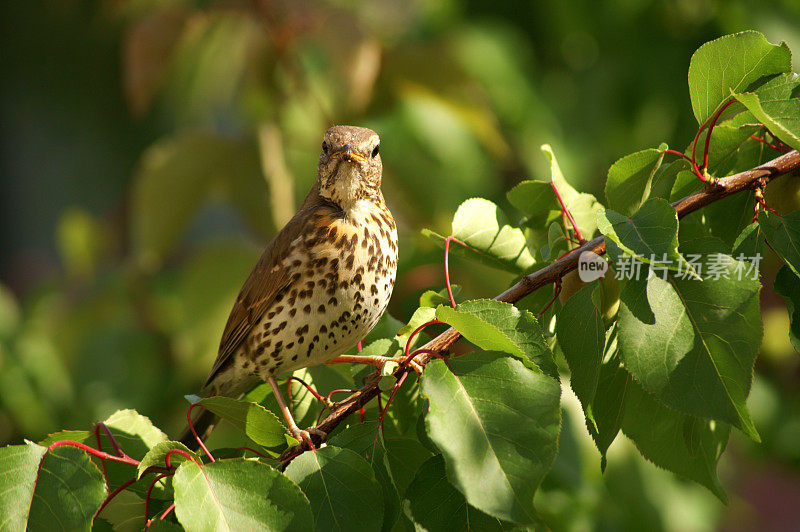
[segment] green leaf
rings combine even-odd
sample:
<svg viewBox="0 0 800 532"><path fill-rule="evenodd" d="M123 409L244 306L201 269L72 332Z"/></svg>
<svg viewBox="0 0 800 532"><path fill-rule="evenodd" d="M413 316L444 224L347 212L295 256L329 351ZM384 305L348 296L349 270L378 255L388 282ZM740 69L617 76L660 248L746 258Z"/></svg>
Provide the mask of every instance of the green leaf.
<svg viewBox="0 0 800 532"><path fill-rule="evenodd" d="M42 446L47 447L57 441L66 440L75 441L81 443L86 443L92 441L95 434L91 431L73 430L64 430L50 434L38 443Z"/></svg>
<svg viewBox="0 0 800 532"><path fill-rule="evenodd" d="M651 185L650 198L662 198L669 201L674 186L680 172L685 171L690 167L689 163L681 158L673 161L668 164L662 164L655 174Z"/></svg>
<svg viewBox="0 0 800 532"><path fill-rule="evenodd" d="M174 247L201 206L211 197L228 197L239 205L250 221L264 232L269 228L265 197L266 185L262 177L258 152L254 143L242 143L219 136L204 134L191 133L161 142L146 150L134 179L131 210L132 245L136 259L144 267L157 267Z"/></svg>
<svg viewBox="0 0 800 532"><path fill-rule="evenodd" d="M420 307L429 307L434 308L441 304L449 304L450 300L446 288L438 292L431 290L425 291L420 297ZM451 284L451 288L454 298L461 292L461 286L453 284Z"/></svg>
<svg viewBox="0 0 800 532"><path fill-rule="evenodd" d="M363 423L352 425L334 436L328 441L328 445L348 449L353 451L366 460L372 468L376 479L380 487L383 500L384 515L382 530L391 531L400 514L400 497L386 458L385 441L379 434L378 422L368 421Z"/></svg>
<svg viewBox="0 0 800 532"><path fill-rule="evenodd" d="M484 350L503 351L519 358L530 367L544 372L556 380L558 375L550 350L546 343L536 318L528 311L522 311L513 305L488 299L466 301L458 304L455 309L448 306L439 306L436 310L436 319L446 323L456 329L468 340Z"/></svg>
<svg viewBox="0 0 800 532"><path fill-rule="evenodd" d="M7 531L26 530L32 497L37 480L39 466L46 452L46 447L33 444L26 445L16 445L0 448L0 503L0 516L3 516L0 525L0 530Z"/></svg>
<svg viewBox="0 0 800 532"><path fill-rule="evenodd" d="M153 425L150 419L131 409L117 411L104 421L122 450L132 458L140 460L156 445L167 440L167 436L159 429ZM109 482L109 487L113 489L123 484L136 474L130 465L107 460L105 464L105 472ZM101 429L100 433L103 450L114 454L112 443ZM146 492L148 482L136 483L129 488L142 495Z"/></svg>
<svg viewBox="0 0 800 532"><path fill-rule="evenodd" d="M431 452L417 440L409 438L382 438L378 433L379 429L376 422L366 422L351 426L328 441L330 445L350 449L362 456L372 467L384 497L385 514L382 530L391 530L400 514L400 494L404 493L420 465L431 457Z"/></svg>
<svg viewBox="0 0 800 532"><path fill-rule="evenodd" d="M717 201L681 220L682 226L691 222L689 218L701 221L702 225L710 230L710 235L721 239L724 243L732 248L736 239L746 227L752 224L753 212L753 195L744 193L731 195ZM683 240L687 238L685 234L680 234L679 238Z"/></svg>
<svg viewBox="0 0 800 532"><path fill-rule="evenodd" d="M744 275L745 266L722 252L724 245L713 239L707 238L694 241L683 252L702 256L701 268L705 277L702 281L669 275L664 279L656 275L646 280L629 280L622 291L619 315L619 347L625 367L644 388L669 407L691 415L725 421L736 426L756 441L759 437L745 405L751 382L753 365L760 344L762 332L759 309L759 282Z"/></svg>
<svg viewBox="0 0 800 532"><path fill-rule="evenodd" d="M786 302L790 323L789 337L794 349L800 352L800 279L786 266L782 266L777 274L774 283L774 288L775 292L782 296Z"/></svg>
<svg viewBox="0 0 800 532"><path fill-rule="evenodd" d="M772 247L783 259L796 276L800 277L800 209L784 216L777 216L767 211L759 215L759 222L762 226L767 240Z"/></svg>
<svg viewBox="0 0 800 532"><path fill-rule="evenodd" d="M397 331L397 336L406 338L416 329L426 323L435 319L435 309L428 307L419 307L413 314L411 318L407 324ZM406 340L401 342L404 348Z"/></svg>
<svg viewBox="0 0 800 532"><path fill-rule="evenodd" d="M385 438L384 443L384 461L395 485L399 493L405 493L422 463L431 457L431 453L422 443L415 439L402 437L404 438Z"/></svg>
<svg viewBox="0 0 800 532"><path fill-rule="evenodd" d="M203 398L199 404L229 422L244 433L255 442L265 447L277 447L286 445L288 432L276 416L258 403L221 396Z"/></svg>
<svg viewBox="0 0 800 532"><path fill-rule="evenodd" d="M137 478L141 478L142 476L149 467L156 466L166 467L165 459L167 454L174 449L178 449L184 451L199 461L199 456L183 444L176 441L166 441L157 444L143 457L137 469ZM170 457L170 463L173 467L189 459L179 453L173 453Z"/></svg>
<svg viewBox="0 0 800 532"><path fill-rule="evenodd" d="M624 251L644 263L680 272L687 271L694 272L678 252L678 220L676 211L669 203L660 198L653 198L646 201L634 215L629 218L611 210L601 210L597 216L598 226L601 232L615 243Z"/></svg>
<svg viewBox="0 0 800 532"><path fill-rule="evenodd" d="M563 227L560 222L553 222L548 226L547 235L547 244L540 249L540 254L544 260L555 260L563 253L567 251L568 242Z"/></svg>
<svg viewBox="0 0 800 532"><path fill-rule="evenodd" d="M751 260L763 251L763 247L764 235L762 227L760 223L750 223L743 229L734 242L732 256L738 260Z"/></svg>
<svg viewBox="0 0 800 532"><path fill-rule="evenodd" d="M467 531L497 531L509 528L498 519L488 515L468 504L462 494L455 489L448 481L445 470L445 462L440 454L429 459L421 465L405 494L403 505L405 513L415 524L417 530L440 531L450 530Z"/></svg>
<svg viewBox="0 0 800 532"><path fill-rule="evenodd" d="M526 237L520 229L510 225L504 213L493 202L480 198L473 198L467 200L460 205L453 218L451 235L466 244L466 248L456 243L450 243L450 252L478 260L488 265L515 273L523 273L533 266L534 260L528 249ZM424 234L444 244L444 237L428 230L422 230Z"/></svg>
<svg viewBox="0 0 800 532"><path fill-rule="evenodd" d="M286 469L286 477L297 483L310 500L316 523L316 530L380 530L383 519L383 503L380 490L371 467L366 460L353 451L328 445L314 452L307 452L294 459Z"/></svg>
<svg viewBox="0 0 800 532"><path fill-rule="evenodd" d="M706 487L727 505L727 499L716 472L716 465L727 444L730 428L728 424L704 419L676 412L664 406L643 390L641 386L633 380L629 379L622 429L624 434L631 439L644 457L658 466L695 481Z"/></svg>
<svg viewBox="0 0 800 532"><path fill-rule="evenodd" d="M592 238L597 228L596 221L596 215L603 207L592 195L578 192L565 179L550 145L546 144L540 147L550 162L551 170L551 180L560 194L565 205L572 215L586 240ZM562 209L559 204L558 210Z"/></svg>
<svg viewBox="0 0 800 532"><path fill-rule="evenodd" d="M786 44L771 45L762 34L754 31L747 31L725 36L702 45L693 55L690 62L688 77L690 96L695 117L700 124L713 115L720 106L730 98L731 92L740 92L762 77L791 71L791 52Z"/></svg>
<svg viewBox="0 0 800 532"><path fill-rule="evenodd" d="M167 436L151 422L151 420L132 409L124 409L116 412L103 422L111 431L118 443L130 456L138 459L156 444L167 440ZM102 429L99 433L104 436Z"/></svg>
<svg viewBox="0 0 800 532"><path fill-rule="evenodd" d="M777 137L786 144L795 149L800 149L800 98L790 98L767 101L761 101L756 93L736 93L732 95L753 114L759 122L763 124Z"/></svg>
<svg viewBox="0 0 800 532"><path fill-rule="evenodd" d="M550 183L550 181L534 180L526 180L519 183L507 193L507 198L512 205L529 217L534 217L546 214L552 210L560 209Z"/></svg>
<svg viewBox="0 0 800 532"><path fill-rule="evenodd" d="M628 400L627 392L630 381L630 375L620 366L619 356L613 356L608 360L603 362L599 370L596 392L586 417L586 426L596 445L601 454L601 470L605 470L607 450L615 439L621 427L623 413Z"/></svg>
<svg viewBox="0 0 800 532"><path fill-rule="evenodd" d="M113 530L113 532L140 532L144 529L145 521L145 500L135 493L129 490L124 490L115 496L103 509L95 519L92 528L93 532L104 530ZM159 515L172 503L170 492L170 500L158 499L151 498L148 509L150 516ZM107 528L102 528L98 526L104 520L111 525ZM155 519L152 524L161 523L172 523ZM147 531L154 530L152 525Z"/></svg>
<svg viewBox="0 0 800 532"><path fill-rule="evenodd" d="M538 520L533 505L534 493L553 462L557 451L560 422L560 385L551 378L528 368L517 359L497 352L483 351L445 362L437 360L429 364L421 380L421 392L429 399L429 411L426 416L427 433L444 455L448 478L471 505L495 517L523 524L533 524Z"/></svg>
<svg viewBox="0 0 800 532"><path fill-rule="evenodd" d="M280 530L305 532L314 528L314 520L308 500L297 485L276 470L261 462L243 459L227 459L205 464L202 468L192 461L187 461L179 465L173 479L175 494L175 513L182 526L188 530L197 531L236 530Z"/></svg>
<svg viewBox="0 0 800 532"><path fill-rule="evenodd" d="M605 188L605 192L609 207L625 215L631 215L636 212L649 195L654 176L662 163L667 145L663 144L657 149L648 149L630 154L616 161L609 170Z"/></svg>
<svg viewBox="0 0 800 532"><path fill-rule="evenodd" d="M599 311L592 299L597 284L590 284L575 293L557 313L556 335L570 369L570 385L586 411L594 399L605 346L605 328Z"/></svg>
<svg viewBox="0 0 800 532"><path fill-rule="evenodd" d="M49 451L44 447L30 444L22 446L12 446L0 449L0 495L0 530L62 530L66 531L91 530L92 519L107 493L103 475L85 452L73 447L61 446Z"/></svg>

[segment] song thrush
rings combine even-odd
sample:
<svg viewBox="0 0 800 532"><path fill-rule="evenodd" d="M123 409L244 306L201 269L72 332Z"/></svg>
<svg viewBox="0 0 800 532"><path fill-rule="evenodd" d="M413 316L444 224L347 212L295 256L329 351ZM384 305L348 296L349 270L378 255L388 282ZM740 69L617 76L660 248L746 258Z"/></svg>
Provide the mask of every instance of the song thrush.
<svg viewBox="0 0 800 532"><path fill-rule="evenodd" d="M274 379L277 374L328 362L357 344L374 326L386 308L394 285L397 261L397 235L394 219L385 204L381 189L382 169L378 135L370 129L336 125L325 132L318 164L317 179L297 213L268 245L239 293L224 330L216 360L202 390L204 396L220 395L238 397L262 381L269 381L294 437L310 443L309 433L297 427ZM199 434L206 433L217 419L206 410L193 422ZM187 433L181 441L193 448L198 444Z"/></svg>

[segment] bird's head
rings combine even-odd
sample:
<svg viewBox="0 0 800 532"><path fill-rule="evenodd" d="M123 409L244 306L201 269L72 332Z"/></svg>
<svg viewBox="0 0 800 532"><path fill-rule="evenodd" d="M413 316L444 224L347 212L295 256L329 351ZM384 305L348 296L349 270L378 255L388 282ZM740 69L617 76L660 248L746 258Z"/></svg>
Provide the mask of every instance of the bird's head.
<svg viewBox="0 0 800 532"><path fill-rule="evenodd" d="M382 164L379 152L380 137L371 129L352 126L333 126L324 133L318 167L318 182L320 195L347 210L353 207L358 200L381 198L380 190L382 171Z"/></svg>

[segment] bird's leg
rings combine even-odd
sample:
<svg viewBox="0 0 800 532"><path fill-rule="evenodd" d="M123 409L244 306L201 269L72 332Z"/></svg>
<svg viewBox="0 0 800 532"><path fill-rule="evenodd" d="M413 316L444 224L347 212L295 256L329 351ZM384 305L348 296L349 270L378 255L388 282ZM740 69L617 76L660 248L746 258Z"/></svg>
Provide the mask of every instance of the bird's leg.
<svg viewBox="0 0 800 532"><path fill-rule="evenodd" d="M284 399L275 377L271 375L268 380L283 415L287 423L292 436L300 442L305 442L312 450L316 448L311 438L311 431L324 439L325 433L317 429L303 430L298 427Z"/></svg>
<svg viewBox="0 0 800 532"><path fill-rule="evenodd" d="M341 363L356 364L366 364L374 366L380 370L386 362L395 362L401 365L404 361L405 357L401 356L395 357L376 356L370 355L366 356L352 355L341 355L325 363L327 364L337 364ZM422 369L420 365L412 360L407 363L418 375L422 375Z"/></svg>

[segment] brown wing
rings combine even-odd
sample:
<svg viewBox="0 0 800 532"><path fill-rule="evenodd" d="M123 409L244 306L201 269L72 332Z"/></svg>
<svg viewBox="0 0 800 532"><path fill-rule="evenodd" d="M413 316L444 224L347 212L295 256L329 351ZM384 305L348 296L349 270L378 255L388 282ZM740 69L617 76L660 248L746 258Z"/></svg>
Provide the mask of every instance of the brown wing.
<svg viewBox="0 0 800 532"><path fill-rule="evenodd" d="M238 295L223 332L217 357L205 384L207 387L220 370L232 357L241 343L271 305L276 295L291 284L292 278L281 264L286 255L292 241L309 230L307 225L315 212L328 206L319 196L316 184L311 190L300 209L268 245Z"/></svg>

